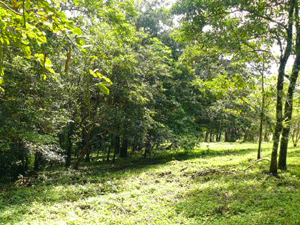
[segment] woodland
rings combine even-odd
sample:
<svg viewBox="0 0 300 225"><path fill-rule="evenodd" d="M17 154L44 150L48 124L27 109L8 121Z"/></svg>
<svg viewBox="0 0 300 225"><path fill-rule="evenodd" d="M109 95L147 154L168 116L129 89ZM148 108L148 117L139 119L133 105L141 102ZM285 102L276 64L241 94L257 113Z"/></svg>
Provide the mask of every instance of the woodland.
<svg viewBox="0 0 300 225"><path fill-rule="evenodd" d="M300 139L300 101L298 76L300 67L300 35L299 2L294 0L123 0L0 0L0 224L238 224L300 224L297 207L300 197L300 167L298 143Z"/></svg>

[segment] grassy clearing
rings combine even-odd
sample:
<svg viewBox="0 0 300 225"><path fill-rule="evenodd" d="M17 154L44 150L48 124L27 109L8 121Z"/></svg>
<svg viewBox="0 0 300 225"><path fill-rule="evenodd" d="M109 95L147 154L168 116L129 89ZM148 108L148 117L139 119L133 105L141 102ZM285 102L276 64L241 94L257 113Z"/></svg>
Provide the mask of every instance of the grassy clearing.
<svg viewBox="0 0 300 225"><path fill-rule="evenodd" d="M268 161L255 162L257 144L238 144L212 143L201 145L199 149L192 152L172 152L154 156L150 159L132 159L108 165L101 162L94 162L84 166L78 171L62 169L52 170L41 173L37 179L28 181L31 186L27 187L23 185L9 185L1 187L2 191L0 195L0 224L7 224L170 224L300 224L299 208L300 196L300 148L290 148L288 162L289 170L280 174L280 178L271 177L267 173L269 165ZM271 144L264 143L263 157L269 158Z"/></svg>

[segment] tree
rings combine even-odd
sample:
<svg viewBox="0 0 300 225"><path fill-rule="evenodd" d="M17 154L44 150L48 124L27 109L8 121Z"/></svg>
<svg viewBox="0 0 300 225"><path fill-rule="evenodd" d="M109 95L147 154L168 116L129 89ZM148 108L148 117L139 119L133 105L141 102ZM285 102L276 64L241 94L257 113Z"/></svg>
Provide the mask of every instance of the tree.
<svg viewBox="0 0 300 225"><path fill-rule="evenodd" d="M295 13L294 17L296 30L296 34L295 53L296 56L294 61L292 73L289 78L290 81L287 93L284 115L284 124L282 132L281 142L279 156L279 161L278 165L279 169L286 170L287 168L286 162L287 158L287 153L289 138L290 128L290 124L292 119L293 105L293 97L299 73L300 68L300 31L299 14L299 10L298 1L296 1L295 4Z"/></svg>
<svg viewBox="0 0 300 225"><path fill-rule="evenodd" d="M1 84L0 105L1 109L0 118L2 125L0 132L0 141L3 147L0 152L1 156L6 160L1 162L1 168L5 169L0 173L4 178L13 179L28 170L31 163L31 154L35 154L34 169L39 169L41 162L46 160L53 161L62 161L62 152L58 145L58 141L55 134L60 131L60 128L65 122L66 113L57 107L57 102L52 100L58 96L60 89L58 84L57 73L53 68L54 66L50 59L53 54L54 44L51 39L59 39L64 41L58 45L61 46L65 45L70 35L78 33L80 29L74 27L72 23L68 20L64 13L58 10L54 2L41 0L37 2L27 1L20 2L14 1L8 2L0 1L1 30L0 45L0 86ZM44 157L43 161L40 157Z"/></svg>
<svg viewBox="0 0 300 225"><path fill-rule="evenodd" d="M191 37L199 43L206 43L202 46L217 46L223 52L233 55L239 54L244 56L250 52L258 50L262 42L271 46L276 42L280 47L280 57L277 86L276 125L273 138L273 147L270 168L270 172L275 175L277 174L277 154L283 118L282 113L282 106L284 77L287 61L292 53L293 39L293 30L295 6L295 1L291 0L288 3L275 1L214 1L210 2L200 0L188 1L178 2L174 12L181 14L186 13L183 20L184 24L181 31L187 37Z"/></svg>
<svg viewBox="0 0 300 225"><path fill-rule="evenodd" d="M300 139L300 122L298 109L295 109L294 115L292 120L291 121L290 129L291 137L293 144L294 148L295 146L296 148Z"/></svg>

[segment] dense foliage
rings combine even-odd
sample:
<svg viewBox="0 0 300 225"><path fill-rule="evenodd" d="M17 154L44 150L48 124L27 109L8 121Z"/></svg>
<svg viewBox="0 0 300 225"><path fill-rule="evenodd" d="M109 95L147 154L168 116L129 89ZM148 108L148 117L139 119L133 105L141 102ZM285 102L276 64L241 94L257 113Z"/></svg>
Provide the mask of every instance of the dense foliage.
<svg viewBox="0 0 300 225"><path fill-rule="evenodd" d="M111 0L107 1L85 0L61 1L15 1L0 1L0 146L0 181L14 180L20 175L27 175L41 170L45 167L57 163L78 169L82 160L110 161L136 154L146 158L155 152L176 149L190 150L200 142L215 142L257 141L260 130L265 140L269 140L275 127L274 102L276 94L274 77L270 73L270 65L278 60L271 51L275 43L281 49L279 77L284 74L286 61L291 53L299 54L299 49L290 50L297 45L289 31L291 26L298 28L298 7L294 0L286 5L272 1L216 1L192 0L178 1L171 9L168 2L158 1ZM277 81L277 100L276 135L287 127L289 132L292 108L288 108L293 98L298 69L296 58L288 90L285 114L280 116L284 94L283 81ZM292 135L296 146L298 137L296 121ZM273 142L277 153L278 144ZM282 29L286 29L288 33L281 33Z"/></svg>

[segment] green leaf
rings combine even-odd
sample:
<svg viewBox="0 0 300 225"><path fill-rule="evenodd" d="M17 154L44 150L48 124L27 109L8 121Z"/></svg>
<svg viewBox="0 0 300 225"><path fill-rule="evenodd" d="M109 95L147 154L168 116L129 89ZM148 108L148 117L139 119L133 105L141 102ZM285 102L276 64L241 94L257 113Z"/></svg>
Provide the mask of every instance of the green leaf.
<svg viewBox="0 0 300 225"><path fill-rule="evenodd" d="M50 73L55 74L57 73L51 68L46 66L46 68Z"/></svg>
<svg viewBox="0 0 300 225"><path fill-rule="evenodd" d="M48 77L44 74L41 75L41 80L45 81L47 78Z"/></svg>
<svg viewBox="0 0 300 225"><path fill-rule="evenodd" d="M27 0L25 4L26 11L27 9L28 11L31 7L31 1Z"/></svg>
<svg viewBox="0 0 300 225"><path fill-rule="evenodd" d="M31 57L31 50L29 46L23 46L23 51L26 57L29 58Z"/></svg>
<svg viewBox="0 0 300 225"><path fill-rule="evenodd" d="M90 69L89 71L91 75L95 77L96 78L104 78L104 76L99 72L95 72Z"/></svg>
<svg viewBox="0 0 300 225"><path fill-rule="evenodd" d="M43 62L44 60L44 54L40 54L36 53L37 54L33 54L35 55L33 56L37 58L39 62Z"/></svg>
<svg viewBox="0 0 300 225"><path fill-rule="evenodd" d="M52 63L50 59L48 58L46 58L45 66L47 67L47 68L52 66Z"/></svg>
<svg viewBox="0 0 300 225"><path fill-rule="evenodd" d="M82 35L82 32L80 28L76 27L73 28L73 33L79 35L79 36Z"/></svg>
<svg viewBox="0 0 300 225"><path fill-rule="evenodd" d="M95 85L98 86L98 87L104 94L109 95L110 91L109 90L106 86L101 83L99 83Z"/></svg>

